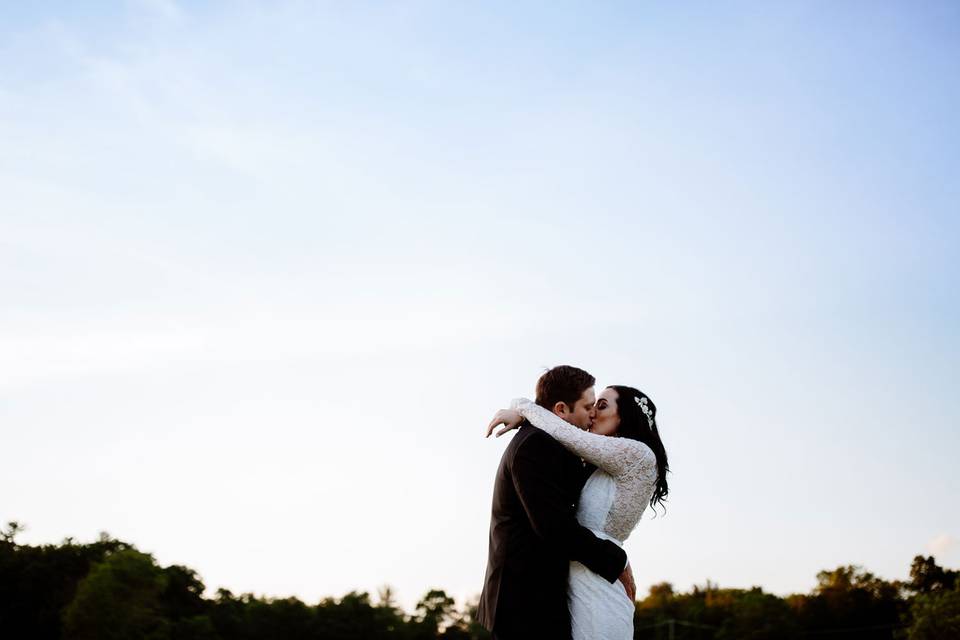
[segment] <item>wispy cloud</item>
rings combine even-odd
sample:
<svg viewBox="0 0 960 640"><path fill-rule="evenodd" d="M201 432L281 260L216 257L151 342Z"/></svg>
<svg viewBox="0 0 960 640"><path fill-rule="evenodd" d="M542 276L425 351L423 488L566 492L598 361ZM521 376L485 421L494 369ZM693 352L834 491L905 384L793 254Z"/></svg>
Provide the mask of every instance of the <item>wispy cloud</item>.
<svg viewBox="0 0 960 640"><path fill-rule="evenodd" d="M929 541L926 546L929 553L939 557L951 554L960 544L960 540L952 535L945 533L941 533Z"/></svg>

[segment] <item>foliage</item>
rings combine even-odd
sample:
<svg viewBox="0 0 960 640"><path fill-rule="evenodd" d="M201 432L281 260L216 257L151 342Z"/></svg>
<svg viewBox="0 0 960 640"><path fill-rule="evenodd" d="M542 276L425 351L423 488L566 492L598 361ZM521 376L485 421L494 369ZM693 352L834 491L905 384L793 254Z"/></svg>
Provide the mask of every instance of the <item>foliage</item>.
<svg viewBox="0 0 960 640"><path fill-rule="evenodd" d="M138 638L152 640L343 640L358 638L374 640L484 640L490 636L476 621L476 599L459 606L444 590L430 589L409 615L398 608L391 588L381 588L374 601L367 592L355 592L309 604L295 598L266 598L219 589L211 597L198 574L184 565L159 566L151 556L103 533L97 542L79 545L69 538L58 545L35 546L16 544L23 525L10 522L0 536L0 626L5 636L47 640ZM679 594L670 583L656 584L636 605L635 638L680 640L787 639L814 637L927 640L960 637L960 572L940 567L932 557L917 556L912 562L909 582L886 581L856 566L843 566L817 573L817 585L811 593L780 597L756 587L749 589L721 588L710 582Z"/></svg>
<svg viewBox="0 0 960 640"><path fill-rule="evenodd" d="M63 621L64 638L68 640L122 640L130 638L142 638L146 640L169 640L171 636L171 620L162 613L161 597L167 588L167 577L150 556L131 549L111 554L102 562L96 563L77 587L75 596L64 612Z"/></svg>
<svg viewBox="0 0 960 640"><path fill-rule="evenodd" d="M907 637L911 640L935 640L960 638L960 581L951 589L944 589L923 593L917 596L912 603L910 611L912 623L907 632Z"/></svg>
<svg viewBox="0 0 960 640"><path fill-rule="evenodd" d="M960 638L960 572L947 570L937 565L932 557L917 556L914 560L910 571L911 581L906 587L916 595L911 601L909 614L903 617L910 625L907 630L907 639L912 640L934 640Z"/></svg>
<svg viewBox="0 0 960 640"><path fill-rule="evenodd" d="M61 612L73 599L78 585L95 563L102 562L108 554L130 548L126 543L110 540L83 545L76 544L68 538L59 545L28 546L15 544L11 537L4 536L0 543L0 626L4 637L38 640L57 640L61 638Z"/></svg>

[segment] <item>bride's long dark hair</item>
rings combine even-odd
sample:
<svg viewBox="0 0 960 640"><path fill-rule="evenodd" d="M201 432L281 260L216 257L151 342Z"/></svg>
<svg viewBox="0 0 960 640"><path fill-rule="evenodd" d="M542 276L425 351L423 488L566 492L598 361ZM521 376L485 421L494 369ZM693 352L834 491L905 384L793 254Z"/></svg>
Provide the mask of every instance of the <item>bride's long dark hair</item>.
<svg viewBox="0 0 960 640"><path fill-rule="evenodd" d="M640 391L632 387L611 384L610 388L616 391L618 395L617 405L620 422L616 436L634 439L644 443L652 450L656 457L658 473L655 489L650 501L650 506L655 509L657 504L662 505L668 494L668 486L666 475L669 470L667 455L658 430L656 419L656 406L650 398ZM649 416L642 411L642 405L648 409Z"/></svg>

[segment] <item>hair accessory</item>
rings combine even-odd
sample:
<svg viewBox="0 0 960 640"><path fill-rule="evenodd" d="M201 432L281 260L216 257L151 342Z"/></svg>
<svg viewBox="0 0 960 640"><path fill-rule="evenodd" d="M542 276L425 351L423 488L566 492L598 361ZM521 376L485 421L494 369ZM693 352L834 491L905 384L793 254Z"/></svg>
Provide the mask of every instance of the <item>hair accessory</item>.
<svg viewBox="0 0 960 640"><path fill-rule="evenodd" d="M652 429L654 421L653 413L648 404L648 397L636 397L635 395L634 399L643 414L647 417L648 424Z"/></svg>

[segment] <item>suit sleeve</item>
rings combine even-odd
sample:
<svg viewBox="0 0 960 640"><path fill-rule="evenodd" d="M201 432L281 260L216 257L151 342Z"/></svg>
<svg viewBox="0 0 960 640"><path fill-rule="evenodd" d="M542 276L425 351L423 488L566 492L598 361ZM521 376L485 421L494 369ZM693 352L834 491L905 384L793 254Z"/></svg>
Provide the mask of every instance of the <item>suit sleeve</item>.
<svg viewBox="0 0 960 640"><path fill-rule="evenodd" d="M514 486L535 533L569 559L578 561L613 584L627 565L627 554L615 543L598 538L588 529L579 524L571 507L565 496L562 484L564 450L549 440L531 437L524 442L517 451L513 461L512 474Z"/></svg>

